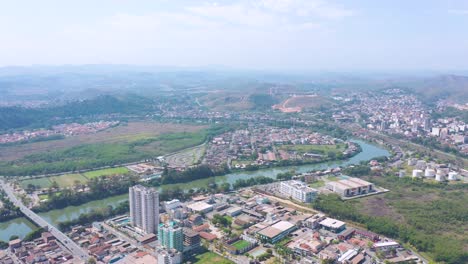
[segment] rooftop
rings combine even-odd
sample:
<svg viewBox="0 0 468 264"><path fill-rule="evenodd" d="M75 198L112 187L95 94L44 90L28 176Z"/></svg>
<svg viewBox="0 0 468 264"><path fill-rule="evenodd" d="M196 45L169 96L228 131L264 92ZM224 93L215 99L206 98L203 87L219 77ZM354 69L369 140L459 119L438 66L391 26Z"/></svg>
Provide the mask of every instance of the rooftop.
<svg viewBox="0 0 468 264"><path fill-rule="evenodd" d="M345 222L340 221L332 218L327 218L320 222L320 226L321 225L331 228L336 229L341 227L346 224L345 223Z"/></svg>

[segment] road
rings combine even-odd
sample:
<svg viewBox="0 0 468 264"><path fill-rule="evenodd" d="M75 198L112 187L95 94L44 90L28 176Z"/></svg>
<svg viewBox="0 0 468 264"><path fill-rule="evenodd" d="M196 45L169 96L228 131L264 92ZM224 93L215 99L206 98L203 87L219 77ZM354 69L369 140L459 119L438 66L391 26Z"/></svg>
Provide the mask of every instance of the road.
<svg viewBox="0 0 468 264"><path fill-rule="evenodd" d="M38 215L24 205L14 194L13 188L2 180L0 180L0 185L7 195L11 202L21 210L24 215L28 217L31 221L35 222L39 227L45 228L66 248L71 252L75 259L80 259L86 262L89 258L87 252L80 247L72 240L54 226L50 224Z"/></svg>

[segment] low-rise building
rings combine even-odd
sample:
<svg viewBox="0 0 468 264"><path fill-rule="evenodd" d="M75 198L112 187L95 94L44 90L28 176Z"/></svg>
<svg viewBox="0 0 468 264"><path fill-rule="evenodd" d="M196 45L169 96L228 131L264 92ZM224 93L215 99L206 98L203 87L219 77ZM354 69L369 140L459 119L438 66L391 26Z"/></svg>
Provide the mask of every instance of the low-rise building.
<svg viewBox="0 0 468 264"><path fill-rule="evenodd" d="M296 230L297 227L293 224L289 222L285 221L279 221L274 224L267 227L261 230L257 233L260 240L265 241L269 243L275 243L279 241L295 230Z"/></svg>
<svg viewBox="0 0 468 264"><path fill-rule="evenodd" d="M338 194L343 197L350 197L370 193L375 191L374 186L372 183L363 180L358 178L352 178L352 177L347 179L336 181L329 182L326 184L326 188Z"/></svg>
<svg viewBox="0 0 468 264"><path fill-rule="evenodd" d="M346 229L346 223L336 219L330 218L325 218L324 220L320 222L320 225L325 229L333 232L338 233Z"/></svg>
<svg viewBox="0 0 468 264"><path fill-rule="evenodd" d="M306 203L310 203L316 198L318 191L315 189L311 188L304 183L300 181L295 180L291 180L289 181L285 181L281 182L280 187L280 192L284 195L298 201Z"/></svg>

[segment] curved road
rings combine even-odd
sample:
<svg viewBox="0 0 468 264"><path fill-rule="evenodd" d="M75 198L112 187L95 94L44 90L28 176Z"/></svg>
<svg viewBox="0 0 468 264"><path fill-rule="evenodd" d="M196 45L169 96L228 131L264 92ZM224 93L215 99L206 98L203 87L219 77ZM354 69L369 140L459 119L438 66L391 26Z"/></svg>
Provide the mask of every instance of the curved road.
<svg viewBox="0 0 468 264"><path fill-rule="evenodd" d="M58 241L62 243L64 247L68 249L76 259L80 259L86 262L89 258L89 255L80 247L72 240L59 230L50 224L38 215L24 205L14 194L13 188L2 180L0 180L0 185L7 195L10 200L15 206L19 207L23 214L33 221L39 226L48 230Z"/></svg>

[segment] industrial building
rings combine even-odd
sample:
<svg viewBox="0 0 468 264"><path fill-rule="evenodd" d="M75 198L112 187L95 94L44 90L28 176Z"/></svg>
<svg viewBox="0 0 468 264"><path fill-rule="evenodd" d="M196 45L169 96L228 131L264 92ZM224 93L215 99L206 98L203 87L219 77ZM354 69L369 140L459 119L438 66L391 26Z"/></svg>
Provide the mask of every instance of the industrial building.
<svg viewBox="0 0 468 264"><path fill-rule="evenodd" d="M279 221L274 224L263 229L258 232L258 236L260 239L265 241L269 243L275 243L279 241L295 230L296 230L296 226L293 224L287 221Z"/></svg>
<svg viewBox="0 0 468 264"><path fill-rule="evenodd" d="M197 202L187 205L187 209L188 208L194 212L201 213L207 213L211 211L213 211L213 205L211 205L203 201L199 201L201 202Z"/></svg>
<svg viewBox="0 0 468 264"><path fill-rule="evenodd" d="M350 197L370 193L375 191L374 186L372 183L362 180L358 178L351 178L341 180L327 183L326 188L338 194L343 197Z"/></svg>
<svg viewBox="0 0 468 264"><path fill-rule="evenodd" d="M338 233L346 229L346 223L336 219L330 218L326 218L320 222L320 226L325 229L333 232Z"/></svg>
<svg viewBox="0 0 468 264"><path fill-rule="evenodd" d="M316 198L317 194L317 190L309 187L304 183L300 181L295 180L291 180L289 181L285 181L281 182L280 187L280 192L284 195L298 201L305 203L310 203Z"/></svg>
<svg viewBox="0 0 468 264"><path fill-rule="evenodd" d="M129 188L130 221L132 225L148 234L151 233L155 233L159 224L159 193L155 190L157 189L145 187L141 185L137 185Z"/></svg>

